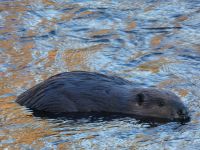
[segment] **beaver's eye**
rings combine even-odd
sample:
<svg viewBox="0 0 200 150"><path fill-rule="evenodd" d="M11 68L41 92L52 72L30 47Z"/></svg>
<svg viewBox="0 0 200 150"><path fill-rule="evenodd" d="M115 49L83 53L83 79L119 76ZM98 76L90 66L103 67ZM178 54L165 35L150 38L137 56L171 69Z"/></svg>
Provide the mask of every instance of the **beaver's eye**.
<svg viewBox="0 0 200 150"><path fill-rule="evenodd" d="M159 101L158 104L159 107L162 107L166 104L162 101Z"/></svg>
<svg viewBox="0 0 200 150"><path fill-rule="evenodd" d="M144 102L144 94L143 93L139 93L138 95L137 93L137 102L140 107Z"/></svg>

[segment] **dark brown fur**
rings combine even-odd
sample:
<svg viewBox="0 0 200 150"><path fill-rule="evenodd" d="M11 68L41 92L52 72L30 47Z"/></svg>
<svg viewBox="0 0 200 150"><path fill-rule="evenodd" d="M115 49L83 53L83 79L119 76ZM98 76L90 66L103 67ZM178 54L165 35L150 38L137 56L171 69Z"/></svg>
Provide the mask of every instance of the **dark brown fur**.
<svg viewBox="0 0 200 150"><path fill-rule="evenodd" d="M173 93L169 91L155 89L153 88L135 88L134 83L126 80L119 77L111 76L107 76L102 74L89 72L77 71L75 72L67 72L56 75L35 86L22 94L17 98L16 102L27 107L31 109L48 112L55 113L72 113L81 112L85 113L94 112L120 113L123 114L140 116L146 118L159 118L169 120L171 121L176 120L188 120L189 117L187 109L178 97Z"/></svg>

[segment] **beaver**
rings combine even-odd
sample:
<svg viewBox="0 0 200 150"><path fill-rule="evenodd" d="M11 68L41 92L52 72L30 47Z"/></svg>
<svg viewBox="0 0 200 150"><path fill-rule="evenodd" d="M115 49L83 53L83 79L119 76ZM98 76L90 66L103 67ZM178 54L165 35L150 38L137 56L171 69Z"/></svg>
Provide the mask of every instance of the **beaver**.
<svg viewBox="0 0 200 150"><path fill-rule="evenodd" d="M65 114L74 113L104 113L102 112L111 113L117 113L129 115L137 116L144 119L152 118L163 119L166 121L175 121L188 122L190 118L188 110L177 95L169 91L160 89L152 88L140 88L136 87L134 83L120 77L114 76L110 76L98 73L92 72L76 71L71 72L66 72L55 75L40 83L28 90L23 93L17 97L16 102L31 109L56 114L67 113Z"/></svg>

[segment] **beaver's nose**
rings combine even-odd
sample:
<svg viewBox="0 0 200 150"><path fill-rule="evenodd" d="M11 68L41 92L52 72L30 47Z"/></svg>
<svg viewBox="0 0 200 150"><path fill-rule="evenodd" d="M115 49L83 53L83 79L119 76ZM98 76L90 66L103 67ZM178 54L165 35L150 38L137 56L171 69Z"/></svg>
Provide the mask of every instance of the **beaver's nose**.
<svg viewBox="0 0 200 150"><path fill-rule="evenodd" d="M181 121L186 122L190 121L190 117L188 111L184 109L179 109L181 110L178 110L177 114L178 114L181 120Z"/></svg>
<svg viewBox="0 0 200 150"><path fill-rule="evenodd" d="M183 109L179 109L177 113L179 116L183 116L187 115L187 111Z"/></svg>

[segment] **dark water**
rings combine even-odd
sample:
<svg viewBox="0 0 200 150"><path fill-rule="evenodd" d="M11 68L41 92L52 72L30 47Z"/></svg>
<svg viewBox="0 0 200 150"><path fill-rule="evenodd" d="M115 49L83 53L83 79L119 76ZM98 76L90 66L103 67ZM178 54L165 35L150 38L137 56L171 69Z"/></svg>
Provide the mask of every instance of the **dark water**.
<svg viewBox="0 0 200 150"><path fill-rule="evenodd" d="M39 0L35 1L27 0L0 0L0 104L0 149L101 149L138 149L145 150L176 149L178 150L199 149L200 145L200 43L200 0L163 0L159 1L147 0L138 1L134 0L113 1L107 0L96 1L84 0ZM171 90L178 94L191 111L192 121L184 125L173 123L164 124L156 127L151 127L147 124L137 123L133 118L121 118L108 121L100 119L91 122L90 118L74 120L66 119L46 119L32 116L31 112L25 108L20 106L14 102L17 95L36 84L57 73L74 70L80 70L101 72L107 74L114 74L136 82L145 87L154 86Z"/></svg>

